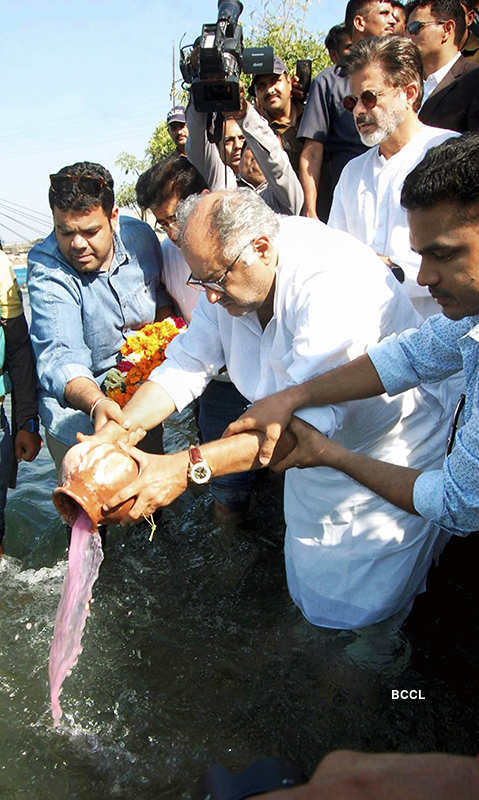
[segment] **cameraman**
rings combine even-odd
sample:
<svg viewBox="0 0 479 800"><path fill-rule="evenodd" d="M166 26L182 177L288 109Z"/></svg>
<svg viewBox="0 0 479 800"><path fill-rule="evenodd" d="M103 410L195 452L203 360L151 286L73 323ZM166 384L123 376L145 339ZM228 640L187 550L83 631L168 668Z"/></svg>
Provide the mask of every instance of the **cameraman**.
<svg viewBox="0 0 479 800"><path fill-rule="evenodd" d="M245 143L258 165L261 175L252 163L251 155L247 153L240 161L238 178L254 188L275 212L288 215L299 215L303 204L303 193L301 185L278 138L270 128L266 120L246 101L242 91L242 101L240 111L224 115L226 119L224 127L231 126L231 119L235 120L239 131L244 135ZM222 161L218 147L208 140L206 128L207 114L195 110L191 97L186 112L189 134L186 150L189 159L203 176L211 191L235 188L237 184L237 178L232 168Z"/></svg>

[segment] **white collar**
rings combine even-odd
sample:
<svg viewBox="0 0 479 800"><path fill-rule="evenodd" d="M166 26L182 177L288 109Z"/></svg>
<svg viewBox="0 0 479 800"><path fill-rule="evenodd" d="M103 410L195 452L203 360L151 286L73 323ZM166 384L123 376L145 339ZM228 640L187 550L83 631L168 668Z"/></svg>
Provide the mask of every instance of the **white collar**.
<svg viewBox="0 0 479 800"><path fill-rule="evenodd" d="M436 87L443 79L449 71L459 58L461 54L459 50L456 56L444 65L434 72L428 76L425 82Z"/></svg>

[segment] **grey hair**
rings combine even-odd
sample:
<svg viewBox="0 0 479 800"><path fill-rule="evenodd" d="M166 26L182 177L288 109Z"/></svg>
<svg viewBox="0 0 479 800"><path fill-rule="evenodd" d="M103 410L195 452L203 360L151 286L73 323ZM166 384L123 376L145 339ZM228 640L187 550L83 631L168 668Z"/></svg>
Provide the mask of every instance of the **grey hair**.
<svg viewBox="0 0 479 800"><path fill-rule="evenodd" d="M244 263L249 264L254 260L254 250L249 251L248 244L261 236L267 236L272 245L276 243L279 233L279 218L257 193L247 188L220 192L216 201L211 207L209 231L205 231L205 237L209 234L215 235L226 260L231 260L244 248L241 258ZM178 205L176 216L179 233L178 244L182 244L189 217L196 208L201 199L201 195L192 195Z"/></svg>

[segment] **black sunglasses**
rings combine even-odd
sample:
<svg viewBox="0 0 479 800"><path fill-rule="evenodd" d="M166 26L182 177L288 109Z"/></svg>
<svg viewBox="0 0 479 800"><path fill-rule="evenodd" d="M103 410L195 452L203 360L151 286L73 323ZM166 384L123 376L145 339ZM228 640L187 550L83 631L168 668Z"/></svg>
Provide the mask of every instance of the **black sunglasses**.
<svg viewBox="0 0 479 800"><path fill-rule="evenodd" d="M66 173L50 174L50 187L56 193L67 193L72 191L76 184L80 192L93 197L98 198L105 187L111 190L104 178L88 175L71 175Z"/></svg>
<svg viewBox="0 0 479 800"><path fill-rule="evenodd" d="M343 104L346 110L347 110L351 113L360 99L362 104L368 111L372 109L376 106L378 97L385 93L383 92L377 92L370 90L364 90L359 97L352 95L348 95L343 98Z"/></svg>
<svg viewBox="0 0 479 800"><path fill-rule="evenodd" d="M411 35L417 35L422 29L424 27L428 25L435 25L433 24L439 25L444 24L444 21L438 21L432 20L434 21L414 21L407 23L406 28L407 33Z"/></svg>

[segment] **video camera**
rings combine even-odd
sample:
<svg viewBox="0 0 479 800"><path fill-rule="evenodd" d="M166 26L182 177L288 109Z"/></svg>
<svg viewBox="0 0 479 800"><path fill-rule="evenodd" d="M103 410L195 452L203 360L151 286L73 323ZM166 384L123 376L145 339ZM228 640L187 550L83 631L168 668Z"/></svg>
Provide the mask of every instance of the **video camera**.
<svg viewBox="0 0 479 800"><path fill-rule="evenodd" d="M194 45L184 46L180 51L180 68L185 83L190 85L194 105L197 111L206 113L239 111L241 107L239 81L241 71L253 74L273 73L273 51L272 47L256 48L244 48L242 27L238 20L244 6L237 0L218 0L218 17L216 23L203 25L201 35Z"/></svg>

